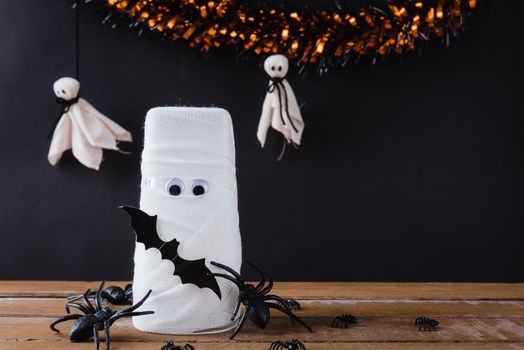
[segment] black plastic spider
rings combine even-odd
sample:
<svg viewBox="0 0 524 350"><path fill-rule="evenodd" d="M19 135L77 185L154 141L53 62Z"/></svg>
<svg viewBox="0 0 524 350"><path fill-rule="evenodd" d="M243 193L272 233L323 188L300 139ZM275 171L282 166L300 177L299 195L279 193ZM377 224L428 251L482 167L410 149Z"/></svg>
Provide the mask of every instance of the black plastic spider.
<svg viewBox="0 0 524 350"><path fill-rule="evenodd" d="M348 328L349 325L358 324L358 320L355 316L348 314L343 314L339 316L337 316L332 320L331 327L334 328Z"/></svg>
<svg viewBox="0 0 524 350"><path fill-rule="evenodd" d="M245 322L246 318L251 320L257 327L264 329L270 320L270 309L275 309L285 314L290 317L291 321L295 320L311 332L311 328L300 318L294 314L290 308L286 306L285 300L278 296L268 294L271 290L273 286L272 278L266 273L261 271L255 266L248 262L251 267L257 271L262 280L255 286L245 282L239 274L231 268L222 264L215 262L211 262L212 265L222 268L230 274L213 273L214 276L226 279L234 283L239 288L239 295L237 304L231 320L234 320L239 311L241 303L246 309L234 331L230 339L233 339L242 328Z"/></svg>
<svg viewBox="0 0 524 350"><path fill-rule="evenodd" d="M298 349L306 350L306 348L304 344L298 340L294 338L290 341L280 341L280 340L273 342L270 346L268 350L278 350L282 349L291 350L300 350Z"/></svg>
<svg viewBox="0 0 524 350"><path fill-rule="evenodd" d="M105 336L106 349L109 350L110 346L110 328L115 321L123 317L137 316L153 314L153 311L133 312L144 303L151 293L151 289L145 296L145 297L133 306L124 310L118 311L114 311L109 308L102 308L102 302L101 291L103 291L104 282L103 281L95 295L95 303L96 307L90 302L88 296L92 290L88 290L82 295L83 304L71 302L66 305L66 310L68 314L61 317L56 320L50 325L50 329L56 332L60 331L54 327L59 323L70 320L76 320L73 324L70 330L69 341L76 342L86 340L93 337L96 345L97 350L99 349L99 331L104 330ZM70 314L70 308L76 308L85 314Z"/></svg>
<svg viewBox="0 0 524 350"><path fill-rule="evenodd" d="M193 346L187 343L183 346L179 346L174 344L172 341L168 341L160 350L195 350Z"/></svg>
<svg viewBox="0 0 524 350"><path fill-rule="evenodd" d="M430 318L421 316L422 317L417 317L415 321L415 325L418 326L418 330L421 331L436 331L436 327L439 325L439 321Z"/></svg>
<svg viewBox="0 0 524 350"><path fill-rule="evenodd" d="M132 284L127 284L123 289L118 286L110 286L101 292L101 297L109 303L115 305L126 305L132 303ZM79 300L83 298L83 294L68 297L68 300L73 301ZM90 292L88 296L94 297L98 290L95 290Z"/></svg>
<svg viewBox="0 0 524 350"><path fill-rule="evenodd" d="M280 305L290 310L294 311L298 311L302 310L302 308L301 304L297 301L293 299L289 298L291 299L285 299L281 302L279 302Z"/></svg>

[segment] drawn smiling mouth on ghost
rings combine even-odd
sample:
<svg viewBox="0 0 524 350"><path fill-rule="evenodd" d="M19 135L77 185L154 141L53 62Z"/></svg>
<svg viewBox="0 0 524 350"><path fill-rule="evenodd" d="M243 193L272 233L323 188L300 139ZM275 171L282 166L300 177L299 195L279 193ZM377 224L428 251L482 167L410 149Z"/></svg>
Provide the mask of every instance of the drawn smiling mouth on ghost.
<svg viewBox="0 0 524 350"><path fill-rule="evenodd" d="M196 260L187 260L182 258L178 253L178 249L180 244L176 239L166 242L160 239L157 230L157 216L151 216L137 208L130 206L122 206L119 208L127 213L130 218L130 225L135 231L137 242L144 244L146 250L151 249L156 249L160 251L162 259L171 261L175 267L173 274L180 277L182 284L188 283L193 284L200 288L210 288L221 300L221 292L216 279L212 274L210 270L206 267L204 258Z"/></svg>

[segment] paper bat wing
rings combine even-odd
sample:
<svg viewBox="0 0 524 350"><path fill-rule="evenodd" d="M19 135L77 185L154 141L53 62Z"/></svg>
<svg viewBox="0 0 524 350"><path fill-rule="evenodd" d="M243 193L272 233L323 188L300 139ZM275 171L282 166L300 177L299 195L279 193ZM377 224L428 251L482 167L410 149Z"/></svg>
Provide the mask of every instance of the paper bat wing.
<svg viewBox="0 0 524 350"><path fill-rule="evenodd" d="M210 288L221 300L221 292L216 279L212 274L210 270L206 267L205 263L205 259L202 259L191 261L186 260L180 257L178 257L175 263L176 268L175 275L178 275L181 279L182 283L189 283L194 284L201 288Z"/></svg>
<svg viewBox="0 0 524 350"><path fill-rule="evenodd" d="M134 207L128 206L121 206L120 208L126 212L130 218L130 225L134 230L136 235L137 241L144 244L146 250L150 248L160 248L164 243L159 237L156 230L157 216L150 216L145 213L139 209Z"/></svg>
<svg viewBox="0 0 524 350"><path fill-rule="evenodd" d="M168 260L172 261L175 266L174 275L179 276L183 284L189 283L194 284L200 288L209 288L221 299L221 291L215 278L205 264L205 259L192 260L186 260L178 255L179 242L175 239L169 242L165 242L160 239L156 230L157 216L150 216L144 212L137 208L129 206L121 206L120 208L126 212L130 218L130 224L136 233L137 241L145 244L145 249L156 248L161 252L162 259Z"/></svg>

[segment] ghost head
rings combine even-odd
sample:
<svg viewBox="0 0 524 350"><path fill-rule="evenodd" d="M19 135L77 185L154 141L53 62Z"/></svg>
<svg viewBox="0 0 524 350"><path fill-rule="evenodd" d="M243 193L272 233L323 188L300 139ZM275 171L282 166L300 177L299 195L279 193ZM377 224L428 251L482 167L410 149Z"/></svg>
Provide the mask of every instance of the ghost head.
<svg viewBox="0 0 524 350"><path fill-rule="evenodd" d="M64 77L57 80L53 85L53 89L57 97L65 100L69 100L73 99L78 96L80 88L80 83L76 79L69 77Z"/></svg>
<svg viewBox="0 0 524 350"><path fill-rule="evenodd" d="M180 243L178 253L181 258L188 260L205 259L206 266L214 272L223 272L211 265L211 261L221 262L239 271L241 260L241 251L238 212L234 141L231 119L227 111L217 108L160 107L150 110L146 117L141 169L142 173L140 209L150 215L157 215L157 231L160 238L165 242L177 239ZM144 305L144 310L152 310L156 313L147 320L136 318L132 321L139 330L166 333L190 333L207 329L224 327L230 324L237 295L237 288L227 281L217 280L222 294L220 299L210 288L201 288L189 283L184 284L178 276L173 276L174 263L162 259L154 249L145 250L141 243L137 243L135 253L134 296L139 299L150 289L154 291Z"/></svg>
<svg viewBox="0 0 524 350"><path fill-rule="evenodd" d="M283 55L278 54L274 55L268 57L264 62L264 68L266 73L272 78L284 78L287 74L289 66L288 59Z"/></svg>

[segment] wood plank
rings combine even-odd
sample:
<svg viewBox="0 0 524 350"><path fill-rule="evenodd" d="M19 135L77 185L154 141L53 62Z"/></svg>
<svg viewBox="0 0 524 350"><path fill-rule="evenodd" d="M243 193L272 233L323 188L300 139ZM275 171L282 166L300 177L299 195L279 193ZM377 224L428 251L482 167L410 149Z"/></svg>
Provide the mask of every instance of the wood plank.
<svg viewBox="0 0 524 350"><path fill-rule="evenodd" d="M509 319L505 318L441 318L439 331L433 332L420 332L414 327L412 318L361 318L358 325L347 329L335 329L328 327L330 319L319 317L308 319L310 326L314 329L314 333L310 333L298 326L292 327L287 320L280 318L274 318L265 330L256 329L251 323L247 323L243 331L237 336L236 340L247 342L270 342L276 339L297 337L305 342L439 342L524 342L524 319L520 318ZM60 326L64 333L56 333L49 330L50 318L43 318L7 317L0 320L0 341L32 341L36 340L55 341L67 341L67 333L71 323L65 323ZM228 334L219 334L192 336L177 336L138 332L132 325L129 319L117 321L112 328L112 341L117 342L126 342L141 341L156 342L171 339L181 342L195 341L202 342L223 342L228 340Z"/></svg>
<svg viewBox="0 0 524 350"><path fill-rule="evenodd" d="M304 343L308 350L345 350L349 349L354 350L520 350L524 349L524 343L520 342L497 342L487 343L465 342L423 343L404 342L390 343L373 342L329 343L310 343ZM0 350L94 350L93 343L38 342L33 341L31 342L0 342ZM260 343L250 342L247 348L247 344L242 342L225 342L221 343L204 343L192 344L196 350L267 350L270 344L267 342ZM111 350L159 350L164 343L160 342L116 342L111 344ZM186 343L177 343L177 345L183 345Z"/></svg>
<svg viewBox="0 0 524 350"><path fill-rule="evenodd" d="M279 295L303 299L425 299L460 300L524 300L524 283L505 284L497 283L361 283L339 282L276 282L274 292ZM27 297L62 297L83 292L88 288L97 288L99 282L74 281L0 281L0 297L22 296ZM124 286L127 282L113 282L106 283Z"/></svg>
<svg viewBox="0 0 524 350"><path fill-rule="evenodd" d="M92 281L21 281L16 280L12 281L0 281L0 297L37 297L65 297L70 295L74 295L82 293L89 288L94 289L98 288L100 282ZM125 286L125 284L130 282L122 282L108 281L105 285L118 285Z"/></svg>
<svg viewBox="0 0 524 350"><path fill-rule="evenodd" d="M137 332L128 319L117 322L112 329L112 349L160 349L164 341L172 339L179 343L192 342L196 349L255 349L266 349L273 340L297 337L305 343L309 349L467 349L524 349L524 284L421 283L276 283L275 294L299 299L305 309L297 313L306 319L316 332L312 334L297 326L292 327L282 315L274 312L271 322L266 330L261 330L248 323L242 333L233 341L228 341L228 334L192 336L177 336ZM64 296L78 294L88 288L97 288L99 282L21 281L2 281L0 285L0 349L93 349L93 343L76 344L67 342L67 334L56 334L47 327L52 319L63 313L65 301ZM328 326L333 316L342 313L351 313L359 318L359 325L347 329L333 329ZM430 316L438 319L441 324L438 332L419 332L413 324L414 318L420 315ZM64 323L61 329L67 333L71 323ZM108 282L108 284L125 285L125 282Z"/></svg>
<svg viewBox="0 0 524 350"><path fill-rule="evenodd" d="M349 313L359 317L416 317L422 315L436 317L460 317L464 318L481 317L524 317L524 301L462 300L457 301L443 300L363 300L300 300L303 310L296 312L301 317L332 317L345 313ZM0 298L0 316L5 317L11 316L24 317L57 317L64 313L64 307L67 300L63 298L7 298ZM280 317L280 313L273 313L274 317ZM114 309L120 309L124 307L110 306Z"/></svg>

